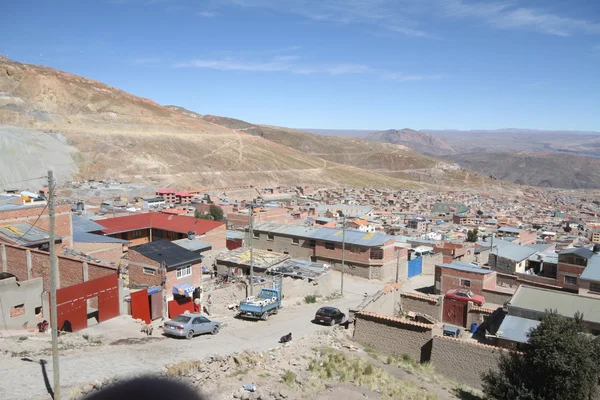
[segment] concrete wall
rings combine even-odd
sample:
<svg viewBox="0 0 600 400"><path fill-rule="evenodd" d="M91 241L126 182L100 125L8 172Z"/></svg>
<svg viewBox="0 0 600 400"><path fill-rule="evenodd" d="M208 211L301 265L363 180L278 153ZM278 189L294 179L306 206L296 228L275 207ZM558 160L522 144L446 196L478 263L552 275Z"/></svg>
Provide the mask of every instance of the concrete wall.
<svg viewBox="0 0 600 400"><path fill-rule="evenodd" d="M433 325L419 323L408 321L393 317L389 317L372 313L363 312L355 314L355 319L354 340L363 345L370 345L387 354L394 355L401 355L406 354L416 361L427 361L429 357L427 344L431 341Z"/></svg>
<svg viewBox="0 0 600 400"><path fill-rule="evenodd" d="M481 390L482 386L481 375L491 369L496 369L500 356L504 350L495 347L453 338L434 336L432 345L431 356L431 361L437 373L457 382L463 383L473 388Z"/></svg>
<svg viewBox="0 0 600 400"><path fill-rule="evenodd" d="M119 266L124 253L123 244L119 243L100 243L78 242L73 242L73 249L86 254L95 259L99 259Z"/></svg>
<svg viewBox="0 0 600 400"><path fill-rule="evenodd" d="M314 248L310 246L310 241L302 238L298 238L298 244L293 244L293 237L276 234L273 235L273 240L269 240L266 232L259 232L255 231L255 236L258 235L258 238L254 237L252 241L255 248L265 250L271 249L272 251L291 255L290 257L303 260L310 260L310 258L314 253ZM249 239L246 237L246 243L249 243Z"/></svg>
<svg viewBox="0 0 600 400"><path fill-rule="evenodd" d="M484 323L484 318L492 314L494 310L475 306L470 306L467 315L467 324L466 322L467 329L470 329L471 323L475 323L479 326L483 321Z"/></svg>
<svg viewBox="0 0 600 400"><path fill-rule="evenodd" d="M514 294L509 291L494 290L490 290L484 289L481 293L485 298L487 303L495 304L501 306L510 300Z"/></svg>
<svg viewBox="0 0 600 400"><path fill-rule="evenodd" d="M404 312L413 312L427 315L432 317L441 322L442 310L442 304L441 297L437 296L430 296L413 293L400 293L400 300L401 310Z"/></svg>
<svg viewBox="0 0 600 400"><path fill-rule="evenodd" d="M441 264L443 261L443 253L435 253L430 255L422 255L423 262L422 267L422 275L434 275L435 264Z"/></svg>
<svg viewBox="0 0 600 400"><path fill-rule="evenodd" d="M42 313L42 300L43 282L42 278L37 278L30 280L17 282L15 278L0 280L0 326L4 329L11 329L18 330L35 328L37 323L40 321L36 315L36 308L38 313Z"/></svg>
<svg viewBox="0 0 600 400"><path fill-rule="evenodd" d="M398 316L401 308L400 301L400 292L398 288L391 284L388 290L388 286L375 294L370 300L370 301L363 306L360 311L369 312L390 316Z"/></svg>

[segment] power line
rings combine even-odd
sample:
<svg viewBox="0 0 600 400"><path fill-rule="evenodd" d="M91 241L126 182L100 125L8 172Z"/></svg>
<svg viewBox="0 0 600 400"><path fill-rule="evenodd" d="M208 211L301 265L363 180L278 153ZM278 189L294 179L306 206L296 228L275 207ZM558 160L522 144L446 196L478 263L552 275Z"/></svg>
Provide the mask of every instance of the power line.
<svg viewBox="0 0 600 400"><path fill-rule="evenodd" d="M48 203L46 203L46 204L38 216L36 220L33 224L31 224L28 230L22 235L17 239L14 240L17 242L23 239L31 230L37 223L41 217L48 206Z"/></svg>
<svg viewBox="0 0 600 400"><path fill-rule="evenodd" d="M4 187L15 184L20 183L26 182L43 179L47 179L47 176L43 176L39 177L33 178L17 181L0 184L0 187Z"/></svg>

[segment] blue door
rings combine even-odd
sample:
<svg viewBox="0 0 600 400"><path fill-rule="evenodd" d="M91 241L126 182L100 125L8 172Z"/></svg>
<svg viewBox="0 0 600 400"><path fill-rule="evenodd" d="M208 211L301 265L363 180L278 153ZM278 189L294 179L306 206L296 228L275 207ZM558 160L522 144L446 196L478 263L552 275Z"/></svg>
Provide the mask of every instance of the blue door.
<svg viewBox="0 0 600 400"><path fill-rule="evenodd" d="M409 261L408 262L408 278L415 277L413 276L420 275L422 272L422 257L418 257Z"/></svg>

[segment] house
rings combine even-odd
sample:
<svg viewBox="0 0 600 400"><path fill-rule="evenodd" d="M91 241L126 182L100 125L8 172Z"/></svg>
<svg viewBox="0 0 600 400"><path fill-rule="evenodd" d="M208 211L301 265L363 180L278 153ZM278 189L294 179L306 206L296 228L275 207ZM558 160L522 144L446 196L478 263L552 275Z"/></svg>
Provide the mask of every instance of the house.
<svg viewBox="0 0 600 400"><path fill-rule="evenodd" d="M436 294L443 294L452 289L468 289L477 294L481 294L484 289L492 290L496 289L496 272L478 267L462 262L454 262L450 263L435 264L435 283L434 290Z"/></svg>
<svg viewBox="0 0 600 400"><path fill-rule="evenodd" d="M521 346L528 342L528 333L539 326L540 321L509 315L505 316L496 333L496 343L498 346L513 350L517 350Z"/></svg>
<svg viewBox="0 0 600 400"><path fill-rule="evenodd" d="M584 296L600 298L600 254L594 253L592 257L588 260L586 268L583 272L579 277L579 284L578 294Z"/></svg>
<svg viewBox="0 0 600 400"><path fill-rule="evenodd" d="M549 310L555 310L561 315L571 318L578 312L583 314L583 322L587 331L595 335L600 335L600 299L564 292L521 285L516 291L509 302L507 303L508 315L539 321L547 314Z"/></svg>
<svg viewBox="0 0 600 400"><path fill-rule="evenodd" d="M162 197L166 204L173 204L177 203L176 191L172 189L162 189L164 190L159 190L155 193L157 197Z"/></svg>
<svg viewBox="0 0 600 400"><path fill-rule="evenodd" d="M473 217L472 217L468 215L460 214L456 214L458 215L454 215L452 220L454 224L460 225L464 225L475 226L483 225L483 221L481 218Z"/></svg>
<svg viewBox="0 0 600 400"><path fill-rule="evenodd" d="M413 229L419 233L426 233L427 231L427 222L425 219L421 218L415 218L408 221L407 226L409 229Z"/></svg>
<svg viewBox="0 0 600 400"><path fill-rule="evenodd" d="M177 245L185 249L200 255L204 252L210 251L212 248L211 244L192 237L186 238L172 241L172 243Z"/></svg>
<svg viewBox="0 0 600 400"><path fill-rule="evenodd" d="M187 205L191 204L193 197L194 196L186 192L176 192L175 194L176 204L180 204Z"/></svg>
<svg viewBox="0 0 600 400"><path fill-rule="evenodd" d="M355 229L364 232L375 232L375 224L372 223L363 219L357 218L353 220L348 224L351 229Z"/></svg>
<svg viewBox="0 0 600 400"><path fill-rule="evenodd" d="M588 237L591 242L595 244L600 244L600 229L590 229L590 230L588 233Z"/></svg>
<svg viewBox="0 0 600 400"><path fill-rule="evenodd" d="M493 241L493 246L490 252L488 260L488 265L493 269L499 272L509 274L521 273L524 274L528 266L529 257L538 252L537 249L498 239Z"/></svg>
<svg viewBox="0 0 600 400"><path fill-rule="evenodd" d="M338 217L340 212L348 218L368 218L373 216L374 211L373 207L369 206L363 206L343 204L336 204L332 205L318 205L316 208L316 214L319 216L325 216L330 218L334 217Z"/></svg>
<svg viewBox="0 0 600 400"><path fill-rule="evenodd" d="M119 266L123 257L127 252L129 245L129 241L109 236L102 235L103 226L93 221L77 215L72 215L73 237L73 249L76 253L72 255L79 255L96 260L101 260L116 266Z"/></svg>
<svg viewBox="0 0 600 400"><path fill-rule="evenodd" d="M560 252L558 255L557 276L558 284L564 288L577 292L579 291L579 278L587 267L595 253L591 250L586 248L570 248ZM588 275L593 274L594 267Z"/></svg>
<svg viewBox="0 0 600 400"><path fill-rule="evenodd" d="M264 222L283 223L281 224L293 223L294 219L286 208L266 208L262 207L260 208L256 208L253 215L254 223ZM250 215L249 210L244 210L227 214L228 223L234 228L244 228L250 225Z"/></svg>
<svg viewBox="0 0 600 400"><path fill-rule="evenodd" d="M439 202L435 203L431 209L431 215L443 215L462 214L468 212L467 206L463 203L449 203Z"/></svg>
<svg viewBox="0 0 600 400"><path fill-rule="evenodd" d="M336 269L341 269L342 249L342 242L345 242L344 249L345 268L346 273L361 276L366 278L386 280L394 277L396 273L396 264L398 257L393 236L375 232L367 233L356 230L345 230L338 228L313 228L295 225L291 225L267 223L256 223L253 230L252 243L255 248L288 254L294 258L331 264ZM402 271L406 271L407 252L400 252L400 263Z"/></svg>
<svg viewBox="0 0 600 400"><path fill-rule="evenodd" d="M21 222L8 225L4 225L0 226L0 242L13 244L29 248L39 249L45 251L49 251L50 236L48 232L38 227L26 222ZM61 244L62 238L58 235L55 239L55 244Z"/></svg>
<svg viewBox="0 0 600 400"><path fill-rule="evenodd" d="M197 219L192 217L185 216L169 215L161 213L150 212L100 220L95 221L100 225L103 226L102 233L108 236L129 241L134 245L148 243L157 240L176 240L186 238L191 234L199 236L205 236L204 240L210 242L215 249L224 249L226 240L225 235L226 227L224 222ZM217 237L217 244L209 238L214 236Z"/></svg>
<svg viewBox="0 0 600 400"><path fill-rule="evenodd" d="M468 246L463 243L442 242L441 244L434 244L434 253L443 253L443 258L445 263L450 263L456 261L470 262L474 260L475 248Z"/></svg>
<svg viewBox="0 0 600 400"><path fill-rule="evenodd" d="M243 247L244 245L245 234L244 232L234 231L227 231L226 236L226 246L228 250L232 250Z"/></svg>
<svg viewBox="0 0 600 400"><path fill-rule="evenodd" d="M158 208L166 205L166 202L163 197L144 197L146 198L142 198L142 210L146 210L154 208Z"/></svg>
<svg viewBox="0 0 600 400"><path fill-rule="evenodd" d="M202 256L194 252L190 251L167 240L160 240L131 247L128 253L127 268L130 288L145 288L164 285L167 301L177 296L189 297L193 295L199 298L202 279Z"/></svg>
<svg viewBox="0 0 600 400"><path fill-rule="evenodd" d="M509 238L513 238L515 240L512 240L514 243L523 245L528 244L536 244L537 238L537 232L531 232L518 228L507 226L503 226L498 229L498 237L505 240L509 240Z"/></svg>

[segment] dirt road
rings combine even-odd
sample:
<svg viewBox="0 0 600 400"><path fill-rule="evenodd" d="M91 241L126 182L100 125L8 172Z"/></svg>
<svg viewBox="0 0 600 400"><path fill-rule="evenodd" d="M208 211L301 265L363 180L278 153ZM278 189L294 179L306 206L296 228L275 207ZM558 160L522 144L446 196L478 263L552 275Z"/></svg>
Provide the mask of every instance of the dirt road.
<svg viewBox="0 0 600 400"><path fill-rule="evenodd" d="M242 350L267 350L276 346L279 338L290 331L297 338L303 337L319 330L332 328L311 324L314 313L323 304L304 304L285 307L280 313L266 321L247 321L234 319L233 314L223 315L216 319L226 324L218 335L197 337L192 340L164 338L156 333L150 341L139 330L140 326L128 318L120 317L73 335L90 335L90 345L66 350L60 356L61 389L68 399L71 387L115 376L125 377L130 375L158 371L167 364L188 360L197 360L213 354L225 355ZM48 398L39 364L22 361L19 357L2 354L0 358L0 398L5 400L16 399L41 399ZM346 276L345 283L345 297L328 303L346 312L361 302L365 293L372 294L381 288L384 284ZM2 338L0 341L10 341L11 350L16 354L26 349L26 344L12 338ZM52 381L51 357L46 354L48 374ZM333 279L335 287L339 287L339 274L335 273ZM47 352L49 339L43 343Z"/></svg>

